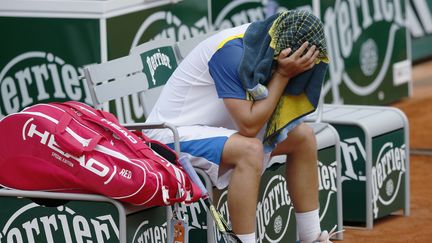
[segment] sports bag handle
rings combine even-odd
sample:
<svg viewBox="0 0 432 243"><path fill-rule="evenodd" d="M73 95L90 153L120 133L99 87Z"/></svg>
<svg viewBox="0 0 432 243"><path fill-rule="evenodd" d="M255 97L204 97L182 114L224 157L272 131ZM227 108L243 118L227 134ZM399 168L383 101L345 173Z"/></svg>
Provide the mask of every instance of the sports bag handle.
<svg viewBox="0 0 432 243"><path fill-rule="evenodd" d="M55 140L57 144L61 147L67 152L75 156L80 156L86 151L92 151L103 137L100 135L95 133L93 137L89 138L83 138L78 135L70 129L69 130L68 126L73 119L73 117L68 113L64 113L59 120L58 124L55 128ZM67 133L76 139L71 139L66 136L66 132Z"/></svg>
<svg viewBox="0 0 432 243"><path fill-rule="evenodd" d="M77 103L73 101L68 101L60 104L74 109L78 111L83 114L80 117L80 118L97 124L107 129L116 135L124 141L127 146L139 157L146 154L142 151L150 148L143 143L139 143L140 139L134 134L130 132L120 125L114 115L110 113L100 110L96 110L93 111L85 107L81 103ZM76 114L70 110L65 110L74 117ZM94 111L98 113L100 116L94 113Z"/></svg>

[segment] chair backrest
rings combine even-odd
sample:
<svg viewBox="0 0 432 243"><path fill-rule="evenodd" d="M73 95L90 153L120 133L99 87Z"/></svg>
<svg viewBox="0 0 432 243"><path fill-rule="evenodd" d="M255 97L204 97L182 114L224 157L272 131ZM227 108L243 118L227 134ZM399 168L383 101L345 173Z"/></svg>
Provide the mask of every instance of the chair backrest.
<svg viewBox="0 0 432 243"><path fill-rule="evenodd" d="M104 103L109 101L126 97L130 95L138 97L146 117L147 117L155 103L160 93L163 86L177 67L178 60L176 52L175 41L170 39L149 42L133 48L130 55L108 61L103 63L91 65L84 68L84 75L88 85L93 102L96 108L102 108Z"/></svg>
<svg viewBox="0 0 432 243"><path fill-rule="evenodd" d="M156 40L144 43L131 49L130 55L112 60L104 63L87 66L84 70L84 74L95 106L100 109L105 102L125 97L129 95L138 96L146 118L148 116L155 104L164 86L182 59L196 46L202 41L214 33L209 33L179 42L176 42L173 38Z"/></svg>
<svg viewBox="0 0 432 243"><path fill-rule="evenodd" d="M188 53L202 41L214 33L208 33L206 34L197 36L183 41L177 42L171 38L156 40L144 43L131 49L131 55L140 55L144 66L143 70L149 82L149 89L141 99L144 105L144 115L147 117L157 100L164 86L179 63L186 57Z"/></svg>
<svg viewBox="0 0 432 243"><path fill-rule="evenodd" d="M176 45L176 41L173 39L163 39L159 40L156 40L144 43L131 49L131 55L139 55L143 65L143 71L148 81L149 88L145 93L141 93L140 98L144 111L144 115L147 117L157 100L164 86L180 61Z"/></svg>
<svg viewBox="0 0 432 243"><path fill-rule="evenodd" d="M143 66L139 55L131 55L112 60L104 63L91 65L84 68L84 75L87 82L94 105L99 109L105 102L119 98L135 93L147 90L149 86L146 77L142 71Z"/></svg>

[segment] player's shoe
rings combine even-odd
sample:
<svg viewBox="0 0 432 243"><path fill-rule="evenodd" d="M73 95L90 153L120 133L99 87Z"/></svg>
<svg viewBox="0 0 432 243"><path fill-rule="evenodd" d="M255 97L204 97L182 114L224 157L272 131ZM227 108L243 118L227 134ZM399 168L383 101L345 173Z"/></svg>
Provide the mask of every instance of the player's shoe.
<svg viewBox="0 0 432 243"><path fill-rule="evenodd" d="M327 230L322 231L318 238L312 243L331 243L333 242L329 239L338 233L339 233L345 230L335 231L338 225L335 225L330 232L325 231Z"/></svg>

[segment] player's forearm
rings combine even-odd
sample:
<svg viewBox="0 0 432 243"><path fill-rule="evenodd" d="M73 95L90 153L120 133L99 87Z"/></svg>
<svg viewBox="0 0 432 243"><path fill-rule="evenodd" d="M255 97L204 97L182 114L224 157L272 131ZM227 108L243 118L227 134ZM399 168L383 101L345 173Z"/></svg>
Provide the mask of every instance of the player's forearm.
<svg viewBox="0 0 432 243"><path fill-rule="evenodd" d="M306 41L299 49L292 54L290 48L284 49L279 55L277 61L277 68L267 86L269 93L268 97L262 100L249 103L249 109L241 114L241 122L240 127L244 129L247 132L248 136L255 136L269 119L273 112L289 80L289 77L293 77L311 68L312 68L319 53L315 46L313 46L304 54L308 44Z"/></svg>
<svg viewBox="0 0 432 243"><path fill-rule="evenodd" d="M256 117L263 125L267 122L274 110L281 96L284 91L285 87L288 82L288 78L281 75L275 72L267 86L268 92L268 96L265 98L260 100L254 101L251 107L251 118Z"/></svg>
<svg viewBox="0 0 432 243"><path fill-rule="evenodd" d="M262 128L267 122L275 109L280 98L284 91L285 87L288 82L288 78L281 75L275 72L272 77L267 87L268 91L268 95L266 98L252 102L247 116L248 117L243 120L248 121L245 125L243 130L245 131L243 135L246 135L251 137L255 137Z"/></svg>

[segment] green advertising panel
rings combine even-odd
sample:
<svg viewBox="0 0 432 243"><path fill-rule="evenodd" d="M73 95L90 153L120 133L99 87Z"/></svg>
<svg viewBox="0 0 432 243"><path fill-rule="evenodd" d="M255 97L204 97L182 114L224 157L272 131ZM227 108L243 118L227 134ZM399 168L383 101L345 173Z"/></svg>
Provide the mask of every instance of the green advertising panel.
<svg viewBox="0 0 432 243"><path fill-rule="evenodd" d="M42 206L26 198L6 197L0 197L2 203L0 209L0 242L54 242L58 243L87 242L91 241L96 242L119 243L119 214L117 209L113 204L105 202L75 201L71 201L61 205L55 206Z"/></svg>
<svg viewBox="0 0 432 243"><path fill-rule="evenodd" d="M193 0L184 0L174 4L168 4L157 7L148 8L135 12L107 19L107 32L108 54L108 59L117 58L129 54L130 49L140 44L154 39L173 38L178 41L186 39L209 32L210 26L207 15L208 11L207 1Z"/></svg>
<svg viewBox="0 0 432 243"><path fill-rule="evenodd" d="M338 132L340 137L341 156L342 168L342 178L343 218L346 223L366 222L366 160L365 139L365 135L362 129L358 126L346 125L340 125L332 124Z"/></svg>
<svg viewBox="0 0 432 243"><path fill-rule="evenodd" d="M179 211L180 215L188 224L188 230L189 242L207 242L207 214L206 207L202 200L201 201L188 205L183 204L179 205Z"/></svg>
<svg viewBox="0 0 432 243"><path fill-rule="evenodd" d="M285 171L285 164L274 164L264 172L261 178L260 186L259 190L256 216L257 228L256 234L257 242L296 242L296 225L294 213L294 209L291 203L291 199L286 188ZM214 190L214 194L215 202L217 202L217 208L226 219L229 219L229 214L227 202L227 197L228 191L226 190ZM217 242L223 242L221 235L216 232L216 238Z"/></svg>
<svg viewBox="0 0 432 243"><path fill-rule="evenodd" d="M78 78L82 73L82 66L90 64L100 62L99 21L91 19L68 19L17 17L0 17L0 28L2 32L2 39L0 47L0 88L1 92L0 99L0 117L19 111L28 106L38 103L60 101L75 100L91 104L91 99L84 83Z"/></svg>
<svg viewBox="0 0 432 243"><path fill-rule="evenodd" d="M167 221L166 207L152 207L154 208L147 209L131 214L127 215L127 243L167 243L168 236ZM183 203L178 204L176 215L188 223L188 238L189 242L207 242L207 215L206 208L202 201L198 201L198 202L187 205Z"/></svg>
<svg viewBox="0 0 432 243"><path fill-rule="evenodd" d="M337 193L340 188L338 188L337 179L337 170L336 147L334 146L325 148L318 150L318 161L319 195L320 214L321 228L326 229L331 229L338 224L338 208Z"/></svg>
<svg viewBox="0 0 432 243"><path fill-rule="evenodd" d="M267 12L262 0L237 1L227 0L219 0L217 1L212 1L211 10L212 24L215 30L223 29L238 26L255 21L264 19L268 16ZM275 11L271 8L271 15Z"/></svg>
<svg viewBox="0 0 432 243"><path fill-rule="evenodd" d="M296 242L296 224L294 210L291 199L287 190L287 186L285 178L285 172L286 168L285 164L275 164L268 168L267 168L263 175L262 174L258 197L257 214L257 242Z"/></svg>
<svg viewBox="0 0 432 243"><path fill-rule="evenodd" d="M166 207L155 207L136 212L127 216L127 243L167 243L168 232L167 231L167 224Z"/></svg>
<svg viewBox="0 0 432 243"><path fill-rule="evenodd" d="M298 0L284 1L280 0L278 1L273 1L276 2L279 6L283 6L287 8L288 9L300 9L307 10L313 12L313 0Z"/></svg>
<svg viewBox="0 0 432 243"><path fill-rule="evenodd" d="M352 125L333 125L340 134L341 140L342 166L343 216L345 224L361 225L367 222L367 203L372 203L372 218L375 219L386 216L400 209L404 209L406 192L405 183L405 176L407 160L404 129L400 129L371 138L371 145L372 161L366 161L368 149L366 147L365 135L361 127ZM371 202L366 202L366 187L369 182L371 187ZM366 163L372 163L371 175L367 175L366 170Z"/></svg>
<svg viewBox="0 0 432 243"><path fill-rule="evenodd" d="M372 181L372 192L373 214L373 218L380 218L405 207L405 181L407 158L405 139L403 128L395 131L372 138L372 155L373 160L371 177Z"/></svg>
<svg viewBox="0 0 432 243"><path fill-rule="evenodd" d="M413 61L421 61L427 59L432 58L432 0L410 0L407 9L407 24L411 34L412 40L411 46L412 48L412 57Z"/></svg>
<svg viewBox="0 0 432 243"><path fill-rule="evenodd" d="M300 8L312 10L312 0L304 1L299 1L254 0L239 1L227 0L219 0L217 1L212 1L211 8L211 13L212 25L215 30L233 27L248 23L255 21L262 20L282 10L296 8Z"/></svg>
<svg viewBox="0 0 432 243"><path fill-rule="evenodd" d="M320 1L320 18L324 23L330 60L329 73L330 80L323 85L327 103L348 104L386 104L409 95L409 83L411 79L411 62L408 56L407 29L405 25L406 0L387 1L369 0L362 1L331 0L327 1Z"/></svg>
<svg viewBox="0 0 432 243"><path fill-rule="evenodd" d="M156 48L147 52L141 54L141 57L143 65L143 71L147 78L149 85L149 89L151 89L159 86L163 86L177 67L177 63L175 54L173 48L168 46L166 47Z"/></svg>

